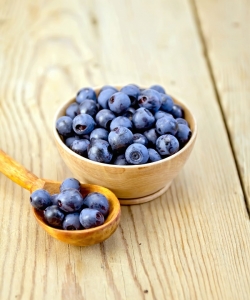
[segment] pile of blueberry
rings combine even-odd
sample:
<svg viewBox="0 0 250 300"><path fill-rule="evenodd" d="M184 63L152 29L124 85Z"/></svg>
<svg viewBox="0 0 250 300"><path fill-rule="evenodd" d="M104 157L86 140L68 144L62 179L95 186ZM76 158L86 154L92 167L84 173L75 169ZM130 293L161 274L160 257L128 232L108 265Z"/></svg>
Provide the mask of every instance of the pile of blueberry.
<svg viewBox="0 0 250 300"><path fill-rule="evenodd" d="M80 191L80 182L74 178L68 178L62 182L60 189L60 193L51 195L45 189L39 189L33 192L30 197L31 205L40 211L43 211L45 220L50 226L66 230L76 230L92 228L103 224L109 212L109 203L107 199L103 194L96 192L89 193L86 197L83 197Z"/></svg>
<svg viewBox="0 0 250 300"><path fill-rule="evenodd" d="M174 154L184 147L189 140L192 134L187 121L185 120L184 111L181 106L177 105L171 96L167 94L162 86L158 85L154 85L147 89L141 89L136 85L130 84L122 87L119 91L114 87L110 86L103 86L98 95L95 92L92 88L83 88L77 94L74 102L67 107L65 115L59 118L56 123L56 129L66 145L73 151L78 154L91 160L103 163L119 165L135 165L148 163L157 161L170 156Z"/></svg>

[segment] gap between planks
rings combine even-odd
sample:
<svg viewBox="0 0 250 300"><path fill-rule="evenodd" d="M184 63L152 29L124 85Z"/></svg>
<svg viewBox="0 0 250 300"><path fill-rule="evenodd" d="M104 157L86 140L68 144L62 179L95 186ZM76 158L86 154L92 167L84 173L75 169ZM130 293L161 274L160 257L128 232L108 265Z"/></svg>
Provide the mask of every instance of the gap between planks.
<svg viewBox="0 0 250 300"><path fill-rule="evenodd" d="M238 163L234 147L233 142L231 138L230 131L227 123L226 118L221 102L221 98L218 90L212 65L210 61L209 55L207 50L206 41L206 40L203 33L198 11L195 0L189 0L190 5L191 9L191 13L193 14L193 18L196 25L198 37L200 40L203 49L203 53L206 65L207 65L208 73L211 80L215 95L219 108L223 121L226 131L231 150L235 165L240 183L244 199L246 211L249 218L250 220L250 208L248 205L247 199L247 195L243 181L243 179L241 175L239 163Z"/></svg>

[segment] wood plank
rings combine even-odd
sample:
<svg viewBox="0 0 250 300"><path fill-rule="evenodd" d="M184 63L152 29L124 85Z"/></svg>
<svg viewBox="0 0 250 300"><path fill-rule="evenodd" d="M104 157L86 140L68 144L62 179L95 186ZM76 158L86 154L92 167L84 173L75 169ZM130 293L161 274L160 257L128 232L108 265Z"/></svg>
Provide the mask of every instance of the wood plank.
<svg viewBox="0 0 250 300"><path fill-rule="evenodd" d="M199 125L199 134L193 154L183 170L168 191L153 202L129 207L122 207L122 219L120 227L112 237L102 244L91 247L81 248L65 245L50 238L36 224L30 212L28 200L29 194L0 175L0 192L4 207L0 212L0 279L0 299L7 299L100 299L222 299L247 299L250 291L249 261L250 237L249 219L245 207L243 195L226 132L202 50L191 8L187 2L182 0L170 1L157 0L153 2L136 1L73 1L33 2L28 0L4 2L0 0L2 9L0 13L1 59L0 68L2 76L0 83L0 147L39 176L60 180L70 175L56 151L51 132L52 119L58 104L73 96L78 89L84 86L119 82L124 83L133 82L148 85L155 83L163 84L170 93L185 100L194 111Z"/></svg>
<svg viewBox="0 0 250 300"><path fill-rule="evenodd" d="M250 203L250 153L249 149L250 135L249 136L250 120L248 114L250 110L250 103L249 99L250 95L250 54L249 50L250 38L250 28L249 24L250 14L250 2L242 0L237 2L232 0L228 1L223 0L215 1L204 0L202 1L195 1L197 10L197 15L201 25L201 32L204 38L208 58L212 68L212 72L216 83L216 87L225 118L241 178L246 199L249 207Z"/></svg>

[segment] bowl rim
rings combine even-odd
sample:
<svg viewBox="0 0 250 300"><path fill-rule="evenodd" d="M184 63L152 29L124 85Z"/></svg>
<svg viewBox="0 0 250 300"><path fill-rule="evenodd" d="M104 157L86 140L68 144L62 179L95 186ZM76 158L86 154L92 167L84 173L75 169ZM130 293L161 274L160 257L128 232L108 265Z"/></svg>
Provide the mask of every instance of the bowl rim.
<svg viewBox="0 0 250 300"><path fill-rule="evenodd" d="M64 144L59 135L56 129L56 122L58 118L59 113L61 112L62 108L74 101L75 101L75 97L70 99L63 102L56 111L54 115L53 122L53 134L58 144L67 152L71 155L80 160L84 162L101 166L104 166L108 168L118 168L116 169L122 168L129 169L148 168L152 166L156 166L161 164L166 161L172 160L182 154L188 148L192 145L196 138L198 130L196 118L184 101L178 97L178 99L171 94L167 94L171 96L176 104L180 104L184 109L184 111L187 111L192 118L193 124L193 128L191 137L187 144L180 150L174 154L168 157L162 159L158 161L143 164L135 165L117 165L97 162L81 156L77 154L71 150ZM124 85L118 84L111 85L119 90ZM100 90L104 85L94 87L90 87L96 91ZM145 88L142 84L139 88Z"/></svg>

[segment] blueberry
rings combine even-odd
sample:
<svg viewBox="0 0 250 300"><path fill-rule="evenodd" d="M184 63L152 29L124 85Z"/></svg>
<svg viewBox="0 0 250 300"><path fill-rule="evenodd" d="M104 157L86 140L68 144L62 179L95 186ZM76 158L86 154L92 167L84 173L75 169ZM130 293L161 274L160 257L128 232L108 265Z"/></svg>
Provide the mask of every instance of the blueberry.
<svg viewBox="0 0 250 300"><path fill-rule="evenodd" d="M132 130L133 125L131 121L131 120L126 117L122 116L119 116L115 118L111 121L110 128L110 130L114 130L113 129L119 126L127 127L128 129Z"/></svg>
<svg viewBox="0 0 250 300"><path fill-rule="evenodd" d="M112 149L110 145L107 141L100 139L92 139L88 148L88 158L91 160L96 161L102 163L110 163L112 159L113 153L112 154Z"/></svg>
<svg viewBox="0 0 250 300"><path fill-rule="evenodd" d="M188 122L184 119L182 118L176 118L177 123L179 124L183 124L189 126Z"/></svg>
<svg viewBox="0 0 250 300"><path fill-rule="evenodd" d="M92 138L97 139L108 140L108 137L109 131L104 128L97 128L93 130L90 135L90 141Z"/></svg>
<svg viewBox="0 0 250 300"><path fill-rule="evenodd" d="M180 145L180 147L182 147L188 142L190 138L192 133L191 132L190 128L187 125L183 124L178 124L178 128L177 132L175 136L178 140Z"/></svg>
<svg viewBox="0 0 250 300"><path fill-rule="evenodd" d="M180 106L176 104L174 104L172 110L171 109L171 114L172 114L174 118L184 118L184 112L181 106Z"/></svg>
<svg viewBox="0 0 250 300"><path fill-rule="evenodd" d="M84 199L84 203L88 208L95 209L102 213L104 217L108 217L107 216L109 212L109 203L107 199L103 194L96 192L91 192L93 193L89 193Z"/></svg>
<svg viewBox="0 0 250 300"><path fill-rule="evenodd" d="M70 147L75 140L79 140L81 138L77 135L74 136L70 137L69 137L65 139L65 144L68 146L66 147Z"/></svg>
<svg viewBox="0 0 250 300"><path fill-rule="evenodd" d="M140 95L140 89L136 86L132 84L129 84L122 87L123 88L119 91L122 92L128 95L131 101L131 104L136 103L137 100L139 95Z"/></svg>
<svg viewBox="0 0 250 300"><path fill-rule="evenodd" d="M79 218L80 217L80 213L70 213L65 216L62 226L64 230L78 230L82 228Z"/></svg>
<svg viewBox="0 0 250 300"><path fill-rule="evenodd" d="M80 216L79 218L80 222L85 229L92 228L102 225L104 222L104 216L99 211L95 209L86 208L81 211Z"/></svg>
<svg viewBox="0 0 250 300"><path fill-rule="evenodd" d="M72 119L74 119L74 118L78 113L79 104L75 102L71 104L66 108L66 116L68 116Z"/></svg>
<svg viewBox="0 0 250 300"><path fill-rule="evenodd" d="M107 89L111 89L115 91L113 92L118 92L118 90L114 87L110 85L106 85L102 87L100 91L100 93L103 91Z"/></svg>
<svg viewBox="0 0 250 300"><path fill-rule="evenodd" d="M155 119L157 120L165 116L166 117L172 117L173 118L172 114L166 112L161 110L157 111L154 115Z"/></svg>
<svg viewBox="0 0 250 300"><path fill-rule="evenodd" d="M73 120L73 122L72 126L74 131L79 135L83 135L91 133L93 129L94 129L96 124L94 120L90 115L86 114L79 114Z"/></svg>
<svg viewBox="0 0 250 300"><path fill-rule="evenodd" d="M156 150L152 148L148 148L149 156L149 162L153 162L158 161L162 159L160 155Z"/></svg>
<svg viewBox="0 0 250 300"><path fill-rule="evenodd" d="M148 149L143 145L139 143L134 143L129 146L128 147L125 152L125 157L128 163L131 164L135 165L147 163L149 156Z"/></svg>
<svg viewBox="0 0 250 300"><path fill-rule="evenodd" d="M132 120L135 127L136 128L139 130L143 130L151 128L154 125L155 119L153 115L148 109L141 107L136 110L133 116Z"/></svg>
<svg viewBox="0 0 250 300"><path fill-rule="evenodd" d="M60 188L60 192L61 192L66 189L70 188L77 189L79 192L80 190L81 185L80 183L77 179L73 178L72 179L71 177L66 179L61 183Z"/></svg>
<svg viewBox="0 0 250 300"><path fill-rule="evenodd" d="M87 154L87 150L88 146L90 143L90 141L86 139L81 139L73 141L72 145L71 143L70 149L77 154L82 156L86 156Z"/></svg>
<svg viewBox="0 0 250 300"><path fill-rule="evenodd" d="M133 116L136 110L136 109L130 106L122 115L122 116L126 117L130 120L132 121Z"/></svg>
<svg viewBox="0 0 250 300"><path fill-rule="evenodd" d="M148 141L150 143L148 144L155 145L156 141L159 136L156 130L156 128L151 128L151 129L144 131L143 136L144 134Z"/></svg>
<svg viewBox="0 0 250 300"><path fill-rule="evenodd" d="M158 91L157 92L165 94L165 90L162 86L158 85L153 85L149 88L154 90Z"/></svg>
<svg viewBox="0 0 250 300"><path fill-rule="evenodd" d="M100 93L98 97L98 102L102 108L107 109L109 108L108 103L109 100L112 95L118 91L112 88L108 88L106 89L105 89L101 92Z"/></svg>
<svg viewBox="0 0 250 300"><path fill-rule="evenodd" d="M59 134L67 137L68 136L72 133L72 119L68 116L61 116L56 122L56 127L57 131Z"/></svg>
<svg viewBox="0 0 250 300"><path fill-rule="evenodd" d="M126 161L125 154L121 154L119 155L115 157L114 156L113 163L115 165L128 165L128 162Z"/></svg>
<svg viewBox="0 0 250 300"><path fill-rule="evenodd" d="M150 89L145 89L138 98L138 103L140 107L143 107L149 110L154 113L160 109L161 105L161 99L160 92L159 94L156 90Z"/></svg>
<svg viewBox="0 0 250 300"><path fill-rule="evenodd" d="M58 227L61 228L65 215L59 208L57 205L52 205L48 207L47 207L44 212L44 217L48 224L54 227Z"/></svg>
<svg viewBox="0 0 250 300"><path fill-rule="evenodd" d="M133 143L133 134L128 128L121 126L119 126L117 127L109 133L108 140L109 143L113 151L119 152L119 153L125 150L129 145Z"/></svg>
<svg viewBox="0 0 250 300"><path fill-rule="evenodd" d="M128 109L131 104L131 101L128 95L122 92L118 92L114 94L110 97L110 98L108 102L108 107L109 105L110 110L118 114L120 114L124 112Z"/></svg>
<svg viewBox="0 0 250 300"><path fill-rule="evenodd" d="M95 118L97 123L99 126L109 130L111 121L117 116L110 110L108 109L102 109L97 113Z"/></svg>
<svg viewBox="0 0 250 300"><path fill-rule="evenodd" d="M79 104L80 104L87 99L91 99L92 100L97 101L96 93L95 92L92 88L89 87L81 89L77 94L76 98L76 102Z"/></svg>
<svg viewBox="0 0 250 300"><path fill-rule="evenodd" d="M93 100L86 100L88 101L83 101L79 106L79 114L88 114L93 117L95 116L98 111L98 107L97 103Z"/></svg>
<svg viewBox="0 0 250 300"><path fill-rule="evenodd" d="M147 146L148 145L148 141L145 135L144 135L140 133L135 133L133 136L133 143L139 143L145 145L143 146Z"/></svg>
<svg viewBox="0 0 250 300"><path fill-rule="evenodd" d="M83 198L80 192L77 190L73 188L66 188L60 192L57 199L58 199L58 207L62 210L66 212L75 212L81 209L81 208L83 204Z"/></svg>
<svg viewBox="0 0 250 300"><path fill-rule="evenodd" d="M164 135L162 135L157 139L156 144L156 149L160 155L165 156L170 156L176 153L179 149L179 143L177 139L177 138L172 135L168 134Z"/></svg>
<svg viewBox="0 0 250 300"><path fill-rule="evenodd" d="M33 207L39 210L44 210L44 209L52 204L51 196L50 195L46 190L42 189L39 189L35 191L30 195L30 202Z"/></svg>
<svg viewBox="0 0 250 300"><path fill-rule="evenodd" d="M164 111L169 113L171 112L173 108L174 102L171 96L170 96L166 94L160 94L161 96L161 101L162 103L160 109Z"/></svg>
<svg viewBox="0 0 250 300"><path fill-rule="evenodd" d="M175 135L178 129L178 124L174 118L170 117L162 117L156 121L156 131L161 135L169 133L170 134Z"/></svg>
<svg viewBox="0 0 250 300"><path fill-rule="evenodd" d="M51 195L51 199L52 205L57 205L58 204L57 199L59 194L57 193L58 194L53 194Z"/></svg>

